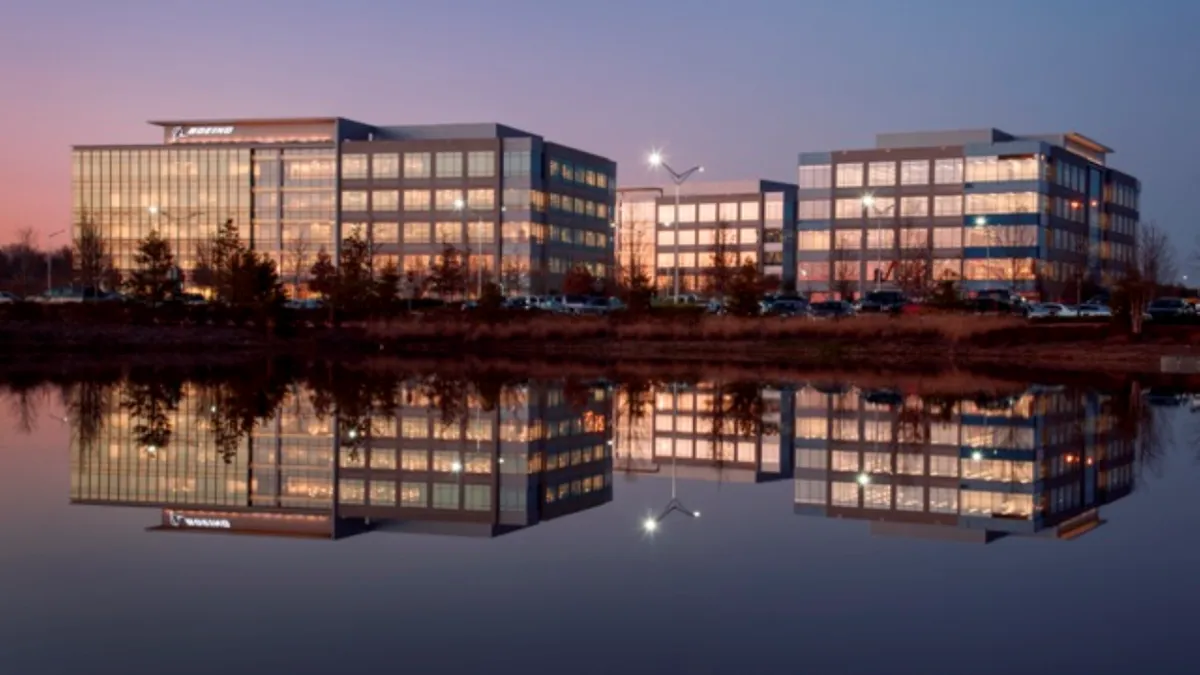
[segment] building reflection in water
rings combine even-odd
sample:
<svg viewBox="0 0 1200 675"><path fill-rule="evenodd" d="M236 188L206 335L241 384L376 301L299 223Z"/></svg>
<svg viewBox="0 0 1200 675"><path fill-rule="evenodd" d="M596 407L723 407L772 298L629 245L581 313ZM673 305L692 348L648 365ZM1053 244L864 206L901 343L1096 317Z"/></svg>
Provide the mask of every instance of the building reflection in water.
<svg viewBox="0 0 1200 675"><path fill-rule="evenodd" d="M607 385L535 382L497 386L434 378L333 378L323 385L285 381L274 385L166 384L151 381L79 386L74 393L71 502L162 508L160 530L341 537L366 531L430 532L492 537L607 503L613 499L612 472L663 477L665 504L688 503L687 480L762 483L794 479L793 510L799 514L869 521L873 532L986 542L1005 535L1078 536L1103 523L1098 509L1132 491L1141 419L1130 419L1142 396L1034 387L1005 396L952 398L853 387L710 382Z"/></svg>
<svg viewBox="0 0 1200 675"><path fill-rule="evenodd" d="M420 381L393 383L383 401L341 407L325 393L292 384L258 416L227 412L219 387L188 384L149 392L144 384L126 383L101 391L84 387L76 395L93 409L76 417L71 452L71 502L77 504L161 507L161 524L151 530L220 532L338 538L366 531L428 532L477 536L496 536L607 503L613 498L607 388L583 387L567 401L563 386L533 384L503 388L490 402L464 386L453 406Z"/></svg>
<svg viewBox="0 0 1200 675"><path fill-rule="evenodd" d="M1010 396L963 399L912 396L889 390L866 391L848 386L752 388L703 383L618 392L614 402L617 472L657 474L678 460L680 476L705 480L758 483L795 477L794 511L799 514L870 521L873 533L986 542L1010 534L1072 538L1101 525L1098 507L1129 494L1134 485L1134 441L1130 433L1119 433L1112 398L1038 386Z"/></svg>
<svg viewBox="0 0 1200 675"><path fill-rule="evenodd" d="M871 521L873 533L924 536L986 542L1007 535L1036 535L1071 539L1101 524L1099 507L1129 494L1134 485L1134 442L1118 433L1109 397L1036 387L1014 396L968 400L926 399L894 393L804 387L795 396L795 513Z"/></svg>

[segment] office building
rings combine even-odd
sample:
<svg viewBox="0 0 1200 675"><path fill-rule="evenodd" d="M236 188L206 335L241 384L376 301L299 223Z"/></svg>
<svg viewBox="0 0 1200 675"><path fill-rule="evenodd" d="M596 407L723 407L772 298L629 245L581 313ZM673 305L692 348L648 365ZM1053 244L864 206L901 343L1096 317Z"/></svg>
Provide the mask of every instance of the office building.
<svg viewBox="0 0 1200 675"><path fill-rule="evenodd" d="M1083 287L1111 286L1135 259L1140 181L1107 165L1111 149L1080 134L1016 135L993 129L921 133L880 134L874 148L799 154L799 193L796 246L798 285L816 295L855 296L877 287L894 286L920 294L942 279L954 281L966 294L988 289L1009 289L1034 298L1075 300Z"/></svg>
<svg viewBox="0 0 1200 675"><path fill-rule="evenodd" d="M480 273L512 293L556 291L568 269L580 264L598 276L607 275L612 253L610 224L614 207L616 167L611 160L542 139L539 135L497 124L457 124L422 126L375 126L337 118L157 121L163 137L157 144L74 147L72 163L73 221L97 224L118 271L131 271L138 242L155 229L169 240L185 281L196 264L196 247L214 234L223 221L232 220L247 245L275 260L286 284L303 296L304 282L321 249L336 258L342 241L356 232L369 241L375 269L392 262L414 282L427 275L430 263L450 245L466 255L475 281Z"/></svg>
<svg viewBox="0 0 1200 675"><path fill-rule="evenodd" d="M678 273L680 293L710 293L712 284L711 271L716 260L723 259L730 268L752 261L762 274L773 279L776 284L786 286L794 283L793 226L796 203L796 185L765 180L735 182L687 183L681 187L677 218L674 189L642 188L623 190L617 228L621 260L627 261L636 250L639 260L651 249L646 241L652 233L653 258L642 263L662 294L672 294ZM651 234L646 226L648 216L654 218L655 228Z"/></svg>

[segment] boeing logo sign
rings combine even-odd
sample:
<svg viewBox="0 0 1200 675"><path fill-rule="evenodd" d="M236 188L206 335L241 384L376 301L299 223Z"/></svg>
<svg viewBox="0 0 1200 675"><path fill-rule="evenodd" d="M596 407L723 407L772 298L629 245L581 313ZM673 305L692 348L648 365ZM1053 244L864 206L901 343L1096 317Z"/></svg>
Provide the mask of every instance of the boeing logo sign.
<svg viewBox="0 0 1200 675"><path fill-rule="evenodd" d="M192 127L176 126L172 128L170 136L172 141L180 141L200 137L223 136L228 136L233 134L235 130L235 126L206 126Z"/></svg>
<svg viewBox="0 0 1200 675"><path fill-rule="evenodd" d="M174 511L168 511L167 515L168 521L172 527L179 528L183 527L207 529L231 529L231 522L226 519L200 518L189 517Z"/></svg>

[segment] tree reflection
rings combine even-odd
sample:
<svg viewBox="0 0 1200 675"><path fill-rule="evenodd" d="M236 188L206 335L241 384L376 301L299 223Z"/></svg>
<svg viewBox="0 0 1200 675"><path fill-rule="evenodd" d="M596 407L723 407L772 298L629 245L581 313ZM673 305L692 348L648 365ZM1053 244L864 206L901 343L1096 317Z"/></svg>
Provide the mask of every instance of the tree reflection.
<svg viewBox="0 0 1200 675"><path fill-rule="evenodd" d="M127 381L121 391L121 407L129 416L132 423L132 432L137 444L152 454L169 446L173 431L171 415L177 411L183 395L182 385L179 381L169 382L154 377L147 380Z"/></svg>

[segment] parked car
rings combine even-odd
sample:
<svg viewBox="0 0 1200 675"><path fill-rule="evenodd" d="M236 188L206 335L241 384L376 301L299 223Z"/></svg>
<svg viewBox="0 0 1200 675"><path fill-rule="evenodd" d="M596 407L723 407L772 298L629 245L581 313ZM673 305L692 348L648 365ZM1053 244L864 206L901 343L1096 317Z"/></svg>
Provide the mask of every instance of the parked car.
<svg viewBox="0 0 1200 675"><path fill-rule="evenodd" d="M803 316L807 316L808 312L808 303L803 300L796 298L778 298L773 300L763 301L760 305L760 313L764 315L786 317Z"/></svg>
<svg viewBox="0 0 1200 675"><path fill-rule="evenodd" d="M1101 304L1089 304L1079 305L1076 309L1077 316L1081 318L1101 318L1110 319L1113 315L1110 308Z"/></svg>
<svg viewBox="0 0 1200 675"><path fill-rule="evenodd" d="M726 311L724 300L716 298L711 298L706 304L706 312L710 314L724 314Z"/></svg>
<svg viewBox="0 0 1200 675"><path fill-rule="evenodd" d="M567 309L562 300L562 296L547 296L537 299L536 309L543 311L555 313L566 313Z"/></svg>
<svg viewBox="0 0 1200 675"><path fill-rule="evenodd" d="M538 296L513 296L505 299L503 303L503 308L511 310L527 310L536 309L540 299Z"/></svg>
<svg viewBox="0 0 1200 675"><path fill-rule="evenodd" d="M4 292L0 292L0 304L12 304L18 302L19 300L16 296L10 293Z"/></svg>
<svg viewBox="0 0 1200 675"><path fill-rule="evenodd" d="M1147 312L1151 319L1159 321L1184 318L1195 314L1195 310L1191 305L1181 298L1172 297L1170 298L1159 298L1153 301L1148 307Z"/></svg>
<svg viewBox="0 0 1200 675"><path fill-rule="evenodd" d="M889 313L898 312L909 301L903 292L895 290L881 290L867 293L859 305L859 311L866 313Z"/></svg>
<svg viewBox="0 0 1200 675"><path fill-rule="evenodd" d="M681 294L677 296L671 296L666 299L666 304L679 305L699 305L704 304L704 300L695 294Z"/></svg>
<svg viewBox="0 0 1200 675"><path fill-rule="evenodd" d="M1075 318L1078 315L1076 310L1070 306L1059 303L1041 303L1030 306L1027 316L1032 320L1063 319Z"/></svg>
<svg viewBox="0 0 1200 675"><path fill-rule="evenodd" d="M1015 314L1026 315L1033 308L1029 306L1014 304L1008 300L989 297L977 297L967 303L968 310L978 314Z"/></svg>
<svg viewBox="0 0 1200 675"><path fill-rule="evenodd" d="M843 301L824 301L811 304L809 308L810 315L815 319L837 319L849 317L856 315L853 307L849 302Z"/></svg>
<svg viewBox="0 0 1200 675"><path fill-rule="evenodd" d="M285 308L293 310L318 310L324 308L324 301L318 298L310 298L306 299L298 299L288 300L284 305Z"/></svg>

